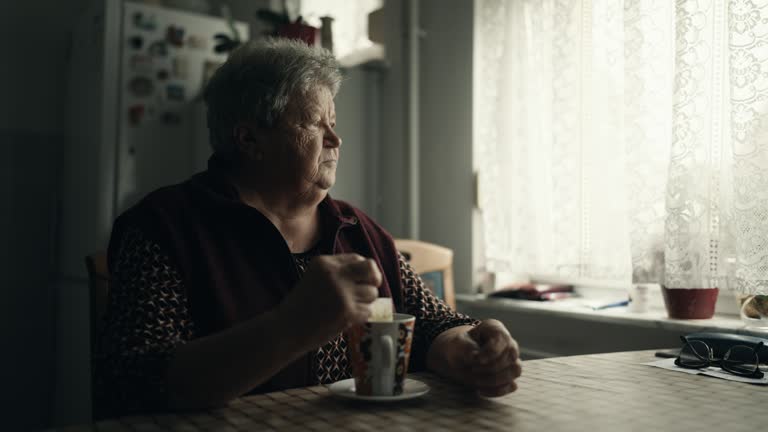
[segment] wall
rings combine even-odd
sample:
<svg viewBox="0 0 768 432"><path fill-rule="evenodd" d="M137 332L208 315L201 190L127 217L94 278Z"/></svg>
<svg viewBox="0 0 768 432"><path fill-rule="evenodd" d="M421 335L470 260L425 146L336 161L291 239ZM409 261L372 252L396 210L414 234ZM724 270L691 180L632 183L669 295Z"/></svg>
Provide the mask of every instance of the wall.
<svg viewBox="0 0 768 432"><path fill-rule="evenodd" d="M337 118L337 132L343 140L340 150L340 159L337 169L337 181L330 193L335 198L347 201L373 215L376 211L376 159L378 120L378 107L371 103L379 98L377 82L379 70L356 67L344 71L344 81L335 101Z"/></svg>
<svg viewBox="0 0 768 432"><path fill-rule="evenodd" d="M50 262L52 237L49 222L54 210L57 143L61 136L21 129L0 130L0 243L0 287L2 294L0 305L0 334L3 355L0 359L0 382L4 383L0 402L4 426L13 425L9 430L23 430L42 426L47 423L50 414L54 378L56 294L51 284L53 268Z"/></svg>
<svg viewBox="0 0 768 432"><path fill-rule="evenodd" d="M473 193L472 156L472 54L473 32L473 2L464 0L421 0L420 20L424 35L421 40L420 53L420 169L420 236L422 240L438 243L453 249L456 292L470 292L472 288L472 215Z"/></svg>
<svg viewBox="0 0 768 432"><path fill-rule="evenodd" d="M352 93L356 96L340 95L336 111L347 113L365 113L365 132L370 138L363 148L368 172L349 175L343 159L339 169L341 183L349 178L364 179L367 196L361 205L396 237L409 237L416 232L419 239L444 245L454 250L455 285L458 292L470 292L472 288L472 213L473 193L472 160L472 72L473 2L464 0L426 0L407 2L400 0L386 0L383 14L388 68L366 70L365 83ZM408 22L413 11L410 7L413 2L418 6L416 11L422 37L418 40L416 65L411 64ZM414 212L410 206L413 199L411 185L417 185L418 210ZM419 89L414 108L409 92L412 88ZM412 178L411 163L416 163L416 178ZM410 127L415 127L416 137L411 132Z"/></svg>
<svg viewBox="0 0 768 432"><path fill-rule="evenodd" d="M408 212L409 184L408 171L406 167L407 142L406 119L406 65L404 56L405 30L404 20L405 16L404 0L385 0L382 21L386 31L384 39L388 67L377 75L375 81L380 97L378 102L380 126L376 159L375 181L378 187L375 193L375 209L373 215L394 237L407 237L409 229Z"/></svg>
<svg viewBox="0 0 768 432"><path fill-rule="evenodd" d="M49 424L52 410L56 352L55 323L57 295L53 286L53 227L61 146L64 140L63 112L66 76L63 72L68 48L68 28L74 17L84 4L86 0L62 1L0 1L0 40L3 45L3 61L0 70L0 191L0 286L4 294L0 304L0 337L4 343L0 360L0 378L3 388L0 404L3 408L3 427L7 430L28 430L39 429Z"/></svg>

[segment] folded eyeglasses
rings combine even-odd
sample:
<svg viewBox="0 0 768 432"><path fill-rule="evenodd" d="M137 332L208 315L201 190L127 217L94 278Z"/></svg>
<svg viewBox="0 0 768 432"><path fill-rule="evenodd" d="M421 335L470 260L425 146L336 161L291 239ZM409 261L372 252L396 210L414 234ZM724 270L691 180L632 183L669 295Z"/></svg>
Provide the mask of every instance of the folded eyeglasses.
<svg viewBox="0 0 768 432"><path fill-rule="evenodd" d="M739 376L753 378L762 378L765 374L759 369L760 363L758 354L764 343L760 342L752 346L739 344L731 347L727 350L721 359L715 359L713 349L704 342L699 340L689 340L684 336L680 336L684 344L674 363L680 367L695 369L700 369L712 366L718 366L728 372Z"/></svg>

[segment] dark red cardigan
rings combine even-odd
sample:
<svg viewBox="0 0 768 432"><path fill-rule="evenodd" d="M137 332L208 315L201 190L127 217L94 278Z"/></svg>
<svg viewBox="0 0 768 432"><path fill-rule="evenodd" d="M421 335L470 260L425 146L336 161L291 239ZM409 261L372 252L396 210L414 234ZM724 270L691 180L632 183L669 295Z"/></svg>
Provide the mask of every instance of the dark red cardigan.
<svg viewBox="0 0 768 432"><path fill-rule="evenodd" d="M298 273L288 246L276 227L260 212L240 201L236 189L228 180L223 163L213 157L209 163L209 169L180 184L163 188L152 193L119 217L114 225L108 251L110 266L115 262L124 231L130 227L137 227L151 239L157 242L180 273L188 296L190 312L195 323L196 336L200 337L221 331L274 308L298 282ZM381 227L361 211L346 203L326 197L319 205L324 233L320 245L320 253L331 254L354 252L376 260L384 277L379 296L392 296L397 310L403 310L402 290L396 249L392 237ZM255 391L263 391L309 385L313 383L313 357L316 351L311 351L288 366Z"/></svg>

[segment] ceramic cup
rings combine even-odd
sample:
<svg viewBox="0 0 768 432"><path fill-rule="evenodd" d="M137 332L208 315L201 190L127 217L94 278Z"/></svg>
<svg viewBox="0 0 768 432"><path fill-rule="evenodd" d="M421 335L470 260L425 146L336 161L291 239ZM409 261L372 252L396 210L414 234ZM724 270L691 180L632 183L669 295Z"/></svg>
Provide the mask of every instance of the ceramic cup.
<svg viewBox="0 0 768 432"><path fill-rule="evenodd" d="M396 396L402 394L404 382L407 372L415 321L415 317L411 315L395 313L392 321L370 321L366 323L352 328L348 332L356 394L360 396Z"/></svg>

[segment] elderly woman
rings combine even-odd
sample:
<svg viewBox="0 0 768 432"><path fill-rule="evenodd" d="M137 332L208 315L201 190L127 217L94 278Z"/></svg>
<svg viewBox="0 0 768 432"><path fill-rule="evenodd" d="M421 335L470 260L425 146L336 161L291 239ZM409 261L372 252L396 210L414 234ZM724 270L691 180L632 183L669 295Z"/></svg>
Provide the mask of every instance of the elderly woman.
<svg viewBox="0 0 768 432"><path fill-rule="evenodd" d="M240 47L217 71L204 91L213 153L207 170L180 184L156 190L117 219L108 250L113 285L107 320L97 360L96 408L101 416L148 410L198 408L220 405L242 394L333 382L351 376L344 330L367 319L373 299L391 296L397 311L417 316L411 370L427 369L474 388L482 395L499 396L515 390L521 370L517 345L503 325L493 320L478 322L456 312L434 297L396 249L390 235L361 211L327 195L333 185L342 141L335 131L334 98L342 81L338 64L330 53L294 41L274 39Z"/></svg>

